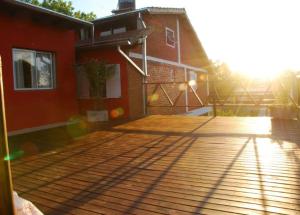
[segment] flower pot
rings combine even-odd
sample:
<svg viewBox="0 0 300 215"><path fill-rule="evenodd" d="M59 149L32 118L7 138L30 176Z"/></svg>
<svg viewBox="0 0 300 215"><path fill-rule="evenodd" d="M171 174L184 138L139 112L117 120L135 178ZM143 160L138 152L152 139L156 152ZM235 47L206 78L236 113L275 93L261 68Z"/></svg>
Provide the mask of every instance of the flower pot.
<svg viewBox="0 0 300 215"><path fill-rule="evenodd" d="M109 120L108 113L108 111L106 110L100 110L98 111L87 111L87 116L88 122L104 122Z"/></svg>

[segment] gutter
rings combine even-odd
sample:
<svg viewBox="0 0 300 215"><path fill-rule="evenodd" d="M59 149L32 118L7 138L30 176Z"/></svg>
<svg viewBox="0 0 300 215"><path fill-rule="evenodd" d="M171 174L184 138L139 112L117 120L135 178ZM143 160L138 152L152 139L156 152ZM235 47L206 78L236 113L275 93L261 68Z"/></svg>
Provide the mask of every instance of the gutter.
<svg viewBox="0 0 300 215"><path fill-rule="evenodd" d="M146 78L148 75L147 55L147 36L144 36L142 40L143 41L142 46L142 51L143 65L143 69L142 69L121 49L120 44L118 47L118 52L133 66L134 66L139 73L142 74L142 89L143 109L144 115L147 115L147 88L146 84L147 80ZM138 17L138 18L142 24L142 28L146 29L147 27L141 16L141 12L139 12ZM128 42L129 44L131 43L129 42Z"/></svg>
<svg viewBox="0 0 300 215"><path fill-rule="evenodd" d="M147 54L147 36L143 37L142 53L143 57L143 70L145 74L145 76L143 76L143 84L142 88L143 100L143 105L144 115L147 115L147 84L146 86L147 81L148 71ZM142 18L142 14L140 12L138 18L140 20L144 29L148 28L147 27L145 23Z"/></svg>
<svg viewBox="0 0 300 215"><path fill-rule="evenodd" d="M45 14L50 15L55 17L64 19L74 23L80 24L84 26L91 26L94 24L91 22L83 20L73 17L57 12L49 9L34 5L31 4L20 0L0 0L0 2L3 2L12 5L28 9L36 12Z"/></svg>

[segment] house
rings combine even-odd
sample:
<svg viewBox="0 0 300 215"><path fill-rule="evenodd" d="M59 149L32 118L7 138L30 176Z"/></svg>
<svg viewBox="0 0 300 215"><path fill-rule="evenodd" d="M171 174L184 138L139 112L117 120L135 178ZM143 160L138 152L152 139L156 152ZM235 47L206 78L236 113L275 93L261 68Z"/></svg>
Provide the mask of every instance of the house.
<svg viewBox="0 0 300 215"><path fill-rule="evenodd" d="M190 22L185 9L181 8L163 8L151 7L139 9L135 9L135 1L125 0L120 0L118 9L110 16L104 17L93 21L94 29L92 38L84 37L91 31L87 29L83 34L82 39L77 45L77 61L81 63L87 62L92 59L101 59L116 66L117 71L113 81L107 85L107 94L103 100L103 108L108 110L110 118L136 118L148 114L174 114L183 113L200 106L207 100L208 92L207 73L205 69L208 64L208 58ZM91 109L93 101L90 97L88 84L84 74L79 74L79 106L82 114ZM198 98L191 89L182 84L194 80L193 90L197 91ZM182 94L176 101L176 107L171 107L170 103L174 104L178 94ZM115 111L121 110L119 114Z"/></svg>
<svg viewBox="0 0 300 215"><path fill-rule="evenodd" d="M91 22L87 22L23 2L14 0L1 0L0 5L0 55L2 59L6 109L8 131L12 134L16 134L65 125L75 116L86 113L91 110L94 102L90 90L90 86L84 73L77 71L76 66L94 59L104 60L115 69L114 75L107 80L101 103L110 119L129 118L135 118L150 114L174 114L187 112L199 106L199 98L204 104L208 91L206 67L208 60L204 50L190 22L184 9L168 8L152 8L135 9L135 1L127 0L119 0L119 8L110 16L101 18ZM193 86L188 88L185 86L188 81L194 81ZM170 107L169 103L175 100L178 107ZM198 84L197 80L203 80Z"/></svg>
<svg viewBox="0 0 300 215"><path fill-rule="evenodd" d="M75 54L75 46L79 29L92 27L92 23L80 20L58 13L22 2L11 0L0 0L0 54L2 58L4 86L5 92L6 110L8 131L13 134L65 125L73 116L78 115L78 103L76 91Z"/></svg>

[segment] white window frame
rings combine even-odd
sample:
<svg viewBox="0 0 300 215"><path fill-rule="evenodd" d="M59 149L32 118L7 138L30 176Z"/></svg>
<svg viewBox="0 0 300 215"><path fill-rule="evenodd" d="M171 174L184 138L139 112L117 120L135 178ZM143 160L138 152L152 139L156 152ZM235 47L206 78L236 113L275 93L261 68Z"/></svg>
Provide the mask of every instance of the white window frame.
<svg viewBox="0 0 300 215"><path fill-rule="evenodd" d="M17 91L37 91L52 90L56 88L56 67L55 54L52 52L39 51L28 49L13 48L12 50L13 72L14 86L14 90ZM14 62L14 55L15 51L20 51L34 53L35 63L36 66L36 57L37 53L48 54L50 54L51 58L52 66L52 73L51 75L52 79L51 81L52 87L48 88L43 88L36 86L38 87L32 88L21 88L17 87L17 77L16 70ZM36 73L36 80L37 78L37 74L39 73Z"/></svg>
<svg viewBox="0 0 300 215"><path fill-rule="evenodd" d="M177 47L176 46L176 44L175 31L170 28L166 27L165 30L165 35L166 39L165 37L166 45L173 48ZM174 37L174 45L168 43L168 30L170 33L171 31Z"/></svg>

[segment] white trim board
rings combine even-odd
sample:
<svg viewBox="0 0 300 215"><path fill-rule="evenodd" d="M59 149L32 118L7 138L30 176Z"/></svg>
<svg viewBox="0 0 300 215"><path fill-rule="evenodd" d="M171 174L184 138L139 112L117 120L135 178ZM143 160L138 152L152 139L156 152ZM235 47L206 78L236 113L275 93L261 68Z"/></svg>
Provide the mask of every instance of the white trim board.
<svg viewBox="0 0 300 215"><path fill-rule="evenodd" d="M150 56L147 56L147 60L160 63L167 64L179 67L184 68L195 71L196 72L200 72L207 73L207 70L201 68L195 67L189 65L183 64L176 62L163 59ZM137 59L143 59L143 57L142 55L138 53L130 52L129 55L129 57Z"/></svg>
<svg viewBox="0 0 300 215"><path fill-rule="evenodd" d="M9 132L8 131L8 136L13 136L23 134L34 132L38 131L45 130L49 129L54 128L65 126L77 123L75 122L62 122L58 123L51 124L35 127L22 129Z"/></svg>
<svg viewBox="0 0 300 215"><path fill-rule="evenodd" d="M180 33L180 25L178 17L176 21L177 27L177 53L178 63L181 64L181 48Z"/></svg>

